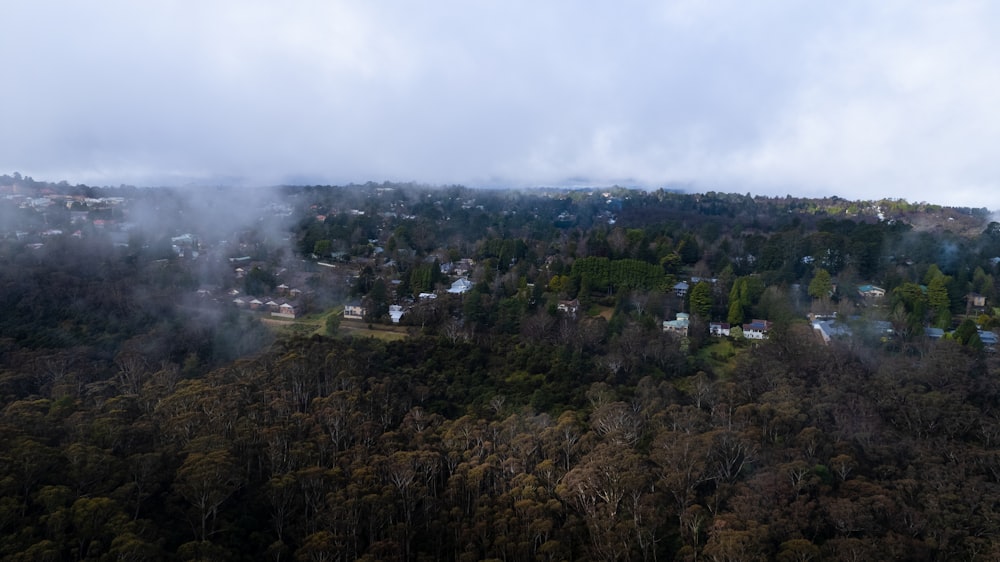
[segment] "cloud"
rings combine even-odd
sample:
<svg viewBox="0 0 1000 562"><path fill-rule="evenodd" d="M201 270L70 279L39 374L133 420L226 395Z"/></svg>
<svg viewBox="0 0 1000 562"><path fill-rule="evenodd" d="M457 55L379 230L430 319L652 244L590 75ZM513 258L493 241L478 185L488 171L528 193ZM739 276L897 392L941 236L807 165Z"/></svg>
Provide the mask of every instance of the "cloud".
<svg viewBox="0 0 1000 562"><path fill-rule="evenodd" d="M987 147L1000 140L1000 120L989 99L999 77L991 64L989 15L968 4L912 11L895 9L876 22L851 33L830 34L814 43L807 59L815 63L798 83L795 99L778 117L763 143L750 147L733 163L732 171L759 184L784 182L834 192L891 194L897 197L933 199L950 198L953 202L971 205L1000 202L988 189L995 189L997 167Z"/></svg>
<svg viewBox="0 0 1000 562"><path fill-rule="evenodd" d="M785 2L632 2L582 7L573 2L443 2L426 5L379 2L298 2L288 6L253 0L246 2L116 2L81 5L34 1L6 9L7 31L0 39L0 61L11 78L5 85L4 134L0 141L0 169L86 183L277 183L293 177L333 183L389 179L476 185L553 185L571 180L649 186L684 183L703 189L859 197L891 197L1000 208L992 148L1000 138L1000 120L989 99L1000 83L1000 69L991 61L1000 41L991 33L997 10L986 2L850 2L805 7Z"/></svg>

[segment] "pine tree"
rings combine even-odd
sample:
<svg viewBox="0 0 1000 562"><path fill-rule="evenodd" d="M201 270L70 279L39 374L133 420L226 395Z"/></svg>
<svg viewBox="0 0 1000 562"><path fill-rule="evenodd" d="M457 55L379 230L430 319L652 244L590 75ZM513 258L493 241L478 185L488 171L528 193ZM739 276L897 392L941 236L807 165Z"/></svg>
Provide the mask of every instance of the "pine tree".
<svg viewBox="0 0 1000 562"><path fill-rule="evenodd" d="M822 299L831 296L833 286L831 274L826 269L818 268L808 287L808 292L809 296L815 299Z"/></svg>
<svg viewBox="0 0 1000 562"><path fill-rule="evenodd" d="M689 294L690 300L690 308L691 312L704 319L709 319L713 303L712 300L712 289L710 284L705 281L699 281L691 290Z"/></svg>

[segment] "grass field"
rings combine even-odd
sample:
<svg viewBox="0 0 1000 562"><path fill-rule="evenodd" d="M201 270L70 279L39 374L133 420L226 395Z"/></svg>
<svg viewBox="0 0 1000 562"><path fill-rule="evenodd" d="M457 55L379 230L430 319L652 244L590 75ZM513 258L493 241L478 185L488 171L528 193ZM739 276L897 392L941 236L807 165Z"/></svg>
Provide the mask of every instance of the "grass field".
<svg viewBox="0 0 1000 562"><path fill-rule="evenodd" d="M407 329L403 327L374 324L369 328L369 324L358 321L346 321L341 323L339 330L339 334L344 335L350 335L358 337L374 337L381 340L390 341L405 339L408 335Z"/></svg>
<svg viewBox="0 0 1000 562"><path fill-rule="evenodd" d="M732 373L735 363L734 359L742 350L734 345L732 341L727 338L712 338L712 343L699 349L696 355L697 361L710 367L719 377L724 379L729 377Z"/></svg>

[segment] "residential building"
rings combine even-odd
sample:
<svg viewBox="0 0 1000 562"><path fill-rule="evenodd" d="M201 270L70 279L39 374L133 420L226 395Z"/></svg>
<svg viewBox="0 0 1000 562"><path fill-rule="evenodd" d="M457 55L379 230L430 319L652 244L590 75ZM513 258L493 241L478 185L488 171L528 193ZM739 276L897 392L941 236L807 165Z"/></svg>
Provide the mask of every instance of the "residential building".
<svg viewBox="0 0 1000 562"><path fill-rule="evenodd" d="M879 298L884 297L886 292L884 288L869 284L865 284L858 287L858 292L862 297L871 298Z"/></svg>
<svg viewBox="0 0 1000 562"><path fill-rule="evenodd" d="M944 338L945 333L943 329L934 327L924 327L924 333L925 337L936 340Z"/></svg>
<svg viewBox="0 0 1000 562"><path fill-rule="evenodd" d="M466 278L462 278L455 281L448 290L449 293L456 294L462 294L472 289L473 283Z"/></svg>
<svg viewBox="0 0 1000 562"><path fill-rule="evenodd" d="M683 336L687 336L689 331L690 317L688 313L676 313L676 320L667 321L663 321L662 326L664 332L676 333Z"/></svg>
<svg viewBox="0 0 1000 562"><path fill-rule="evenodd" d="M718 337L729 337L731 334L731 326L729 323L717 322L711 322L709 325L709 331L711 336Z"/></svg>
<svg viewBox="0 0 1000 562"><path fill-rule="evenodd" d="M344 308L344 318L346 319L363 320L365 312L363 305L357 301L346 304Z"/></svg>
<svg viewBox="0 0 1000 562"><path fill-rule="evenodd" d="M580 304L578 298L573 300L565 301L560 301L557 306L557 310L562 313L575 318L579 308Z"/></svg>
<svg viewBox="0 0 1000 562"><path fill-rule="evenodd" d="M766 320L754 319L751 323L743 324L742 328L745 339L763 340L768 338L768 334L772 326L772 322Z"/></svg>
<svg viewBox="0 0 1000 562"><path fill-rule="evenodd" d="M674 285L673 289L678 297L685 297L690 287L688 283L681 281Z"/></svg>
<svg viewBox="0 0 1000 562"><path fill-rule="evenodd" d="M400 320L404 313L402 306L398 305L389 305L389 315L392 323L397 324L401 321Z"/></svg>

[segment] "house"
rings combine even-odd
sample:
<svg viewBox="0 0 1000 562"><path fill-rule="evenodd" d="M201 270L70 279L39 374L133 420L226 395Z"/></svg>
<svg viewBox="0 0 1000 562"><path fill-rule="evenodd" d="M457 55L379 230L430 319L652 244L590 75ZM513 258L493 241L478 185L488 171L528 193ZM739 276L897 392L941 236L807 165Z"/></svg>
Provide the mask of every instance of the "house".
<svg viewBox="0 0 1000 562"><path fill-rule="evenodd" d="M422 292L418 294L418 298L421 300L430 300L438 298L436 297L438 296L434 293L426 292Z"/></svg>
<svg viewBox="0 0 1000 562"><path fill-rule="evenodd" d="M880 287L869 284L858 286L858 292L860 296L868 298L879 298L884 297L886 292L885 289Z"/></svg>
<svg viewBox="0 0 1000 562"><path fill-rule="evenodd" d="M345 305L344 310L344 318L346 319L363 320L365 314L365 310L363 306L360 302L356 301Z"/></svg>
<svg viewBox="0 0 1000 562"><path fill-rule="evenodd" d="M852 335L850 327L843 323L839 322L832 316L825 316L815 315L812 324L814 330L819 334L824 343L828 344L833 337L848 337Z"/></svg>
<svg viewBox="0 0 1000 562"><path fill-rule="evenodd" d="M180 246L187 246L189 247L195 245L197 241L195 235L188 233L175 237L171 237L171 243Z"/></svg>
<svg viewBox="0 0 1000 562"><path fill-rule="evenodd" d="M403 308L399 305L389 305L389 315L391 319L392 323L398 324L400 320L404 313Z"/></svg>
<svg viewBox="0 0 1000 562"><path fill-rule="evenodd" d="M748 339L763 340L768 338L768 333L772 326L772 322L766 320L754 319L750 324L743 324L742 328L744 337Z"/></svg>
<svg viewBox="0 0 1000 562"><path fill-rule="evenodd" d="M467 275L474 267L475 263L472 259L468 258L463 258L457 261L454 265L452 271L454 274L462 276Z"/></svg>
<svg viewBox="0 0 1000 562"><path fill-rule="evenodd" d="M884 337L887 336L891 336L895 334L895 330L891 322L884 320L875 320L870 323L873 330L876 334L880 334Z"/></svg>
<svg viewBox="0 0 1000 562"><path fill-rule="evenodd" d="M673 289L678 297L685 297L690 287L688 283L681 281L674 285Z"/></svg>
<svg viewBox="0 0 1000 562"><path fill-rule="evenodd" d="M717 337L729 337L731 334L731 326L729 323L715 322L710 322L709 327L710 335Z"/></svg>
<svg viewBox="0 0 1000 562"><path fill-rule="evenodd" d="M562 313L575 318L580 305L579 300L577 299L566 301L560 301L557 306L557 310Z"/></svg>
<svg viewBox="0 0 1000 562"><path fill-rule="evenodd" d="M278 312L271 312L272 316L275 316L287 318L296 318L296 310L291 304L287 303L282 303L278 308Z"/></svg>
<svg viewBox="0 0 1000 562"><path fill-rule="evenodd" d="M261 307L264 303L258 299L254 298L248 302L251 310L257 310L261 308Z"/></svg>
<svg viewBox="0 0 1000 562"><path fill-rule="evenodd" d="M968 307L970 311L983 311L986 306L986 296L976 293L970 293L966 295Z"/></svg>
<svg viewBox="0 0 1000 562"><path fill-rule="evenodd" d="M472 289L473 283L464 277L455 281L448 290L449 293L456 294L462 294Z"/></svg>
<svg viewBox="0 0 1000 562"><path fill-rule="evenodd" d="M938 340L943 338L945 334L944 330L940 328L930 327L924 327L924 336L930 339Z"/></svg>
<svg viewBox="0 0 1000 562"><path fill-rule="evenodd" d="M686 313L677 313L675 320L669 321L663 321L662 326L664 332L670 332L679 334L686 337L688 334L690 322L690 316Z"/></svg>
<svg viewBox="0 0 1000 562"><path fill-rule="evenodd" d="M280 312L279 307L280 309L280 307L279 303L273 300L269 300L269 301L265 303L265 305L270 312Z"/></svg>
<svg viewBox="0 0 1000 562"><path fill-rule="evenodd" d="M991 331L983 330L978 330L978 334L981 341L986 349L991 351L994 350L1000 339L997 334Z"/></svg>

